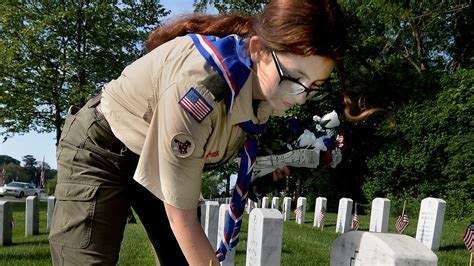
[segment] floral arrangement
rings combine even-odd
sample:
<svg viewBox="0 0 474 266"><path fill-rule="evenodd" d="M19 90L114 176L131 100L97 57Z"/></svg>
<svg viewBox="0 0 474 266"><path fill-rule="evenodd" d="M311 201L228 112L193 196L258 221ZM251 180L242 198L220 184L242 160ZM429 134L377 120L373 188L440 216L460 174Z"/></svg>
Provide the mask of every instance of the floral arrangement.
<svg viewBox="0 0 474 266"><path fill-rule="evenodd" d="M291 143L287 144L287 148L291 151L283 154L262 156L257 157L256 162L253 168L254 173L253 180L257 178L273 172L276 168L280 168L284 166L302 167L313 168L323 167L329 164L333 169L342 161L342 149L344 145L344 139L343 135L337 133L335 128L340 125L340 121L336 112L333 111L321 117L317 116L313 116L314 124L313 128L305 129L303 133L296 140Z"/></svg>

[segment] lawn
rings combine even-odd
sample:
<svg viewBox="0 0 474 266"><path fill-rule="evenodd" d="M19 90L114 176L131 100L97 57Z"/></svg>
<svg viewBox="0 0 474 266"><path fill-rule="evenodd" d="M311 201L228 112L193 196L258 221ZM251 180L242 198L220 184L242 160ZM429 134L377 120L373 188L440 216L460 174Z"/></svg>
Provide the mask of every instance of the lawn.
<svg viewBox="0 0 474 266"><path fill-rule="evenodd" d="M313 213L309 211L306 215L306 222L303 226L295 223L294 216L284 224L282 248L282 265L329 265L331 246L332 241L341 235L335 233L336 214L328 213L326 225L323 232L313 227ZM9 246L0 247L0 265L51 265L46 226L46 202L40 202L40 235L25 238L24 203L13 203L13 209L14 213L13 244ZM435 252L439 259L439 265L467 265L469 257L467 250L462 241L464 231L469 222L465 221L444 221L440 250ZM120 255L119 265L155 265L153 254L145 232L140 223L139 223L127 225ZM245 216L236 255L236 265L245 265L245 256L247 233L247 224L248 216ZM360 230L367 231L369 226L369 216L359 215ZM415 236L417 217L413 217L406 233L411 236ZM394 232L395 217L391 217L389 231Z"/></svg>

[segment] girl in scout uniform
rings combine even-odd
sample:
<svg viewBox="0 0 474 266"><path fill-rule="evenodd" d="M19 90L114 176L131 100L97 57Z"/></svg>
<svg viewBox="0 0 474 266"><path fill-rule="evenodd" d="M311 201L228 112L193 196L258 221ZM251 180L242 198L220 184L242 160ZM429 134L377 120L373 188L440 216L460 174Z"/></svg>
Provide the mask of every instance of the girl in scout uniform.
<svg viewBox="0 0 474 266"><path fill-rule="evenodd" d="M335 0L272 0L259 18L239 15L208 16L194 15L157 29L151 33L147 42L147 54L125 68L120 77L110 82L104 87L100 96L90 100L82 109L70 108L57 151L58 167L57 202L49 238L53 265L116 264L130 206L135 210L146 230L161 265L209 265L210 260L215 266L237 242L243 208L255 157L256 142L252 136L262 133L271 114L284 112L296 104L304 104L310 97L321 97L327 94L323 87L333 69L342 65L340 60L344 50L345 32L340 8ZM200 193L202 171L218 163L226 162L238 155L242 158L238 179L231 206L232 217L227 218L224 240L213 250L198 221L196 208Z"/></svg>

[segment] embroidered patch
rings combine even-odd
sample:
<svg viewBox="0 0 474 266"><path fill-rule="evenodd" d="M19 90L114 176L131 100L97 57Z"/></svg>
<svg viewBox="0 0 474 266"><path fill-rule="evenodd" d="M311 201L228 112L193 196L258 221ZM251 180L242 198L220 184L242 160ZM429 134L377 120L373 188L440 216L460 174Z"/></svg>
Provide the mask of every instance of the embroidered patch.
<svg viewBox="0 0 474 266"><path fill-rule="evenodd" d="M200 123L206 118L213 109L213 108L199 92L195 89L192 86L185 95L180 99L179 103L192 117Z"/></svg>
<svg viewBox="0 0 474 266"><path fill-rule="evenodd" d="M194 140L193 140L191 136L185 133L178 133L172 138L171 143L171 147L173 154L177 156L177 157L184 158L189 157L193 152L195 148Z"/></svg>

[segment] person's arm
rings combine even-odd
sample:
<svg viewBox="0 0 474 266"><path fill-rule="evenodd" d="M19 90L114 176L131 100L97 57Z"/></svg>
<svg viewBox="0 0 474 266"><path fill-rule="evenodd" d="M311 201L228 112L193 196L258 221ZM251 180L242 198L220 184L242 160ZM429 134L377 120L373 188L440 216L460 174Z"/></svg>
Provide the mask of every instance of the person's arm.
<svg viewBox="0 0 474 266"><path fill-rule="evenodd" d="M195 208L191 210L183 210L176 208L164 202L166 212L173 232L187 260L190 265L200 265L209 266L212 260L212 265L220 265L214 251L197 218L197 209Z"/></svg>

